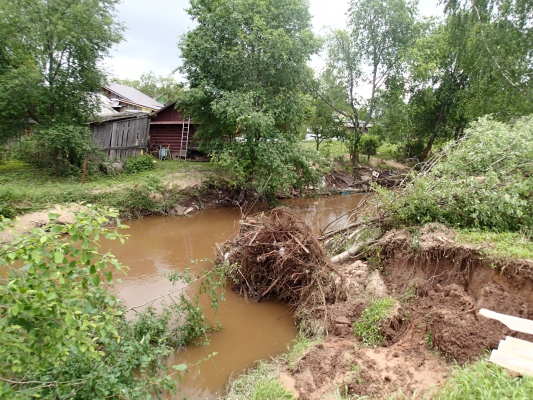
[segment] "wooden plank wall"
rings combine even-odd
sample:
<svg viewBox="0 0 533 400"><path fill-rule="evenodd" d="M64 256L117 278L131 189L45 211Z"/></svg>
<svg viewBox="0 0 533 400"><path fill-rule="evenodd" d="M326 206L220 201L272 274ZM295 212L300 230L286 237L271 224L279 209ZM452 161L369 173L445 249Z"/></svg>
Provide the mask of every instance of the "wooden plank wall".
<svg viewBox="0 0 533 400"><path fill-rule="evenodd" d="M91 128L94 140L111 159L123 160L127 157L140 154L141 150L147 148L150 123L150 118L148 116L140 118L133 118L115 121L110 121L98 124L92 124Z"/></svg>

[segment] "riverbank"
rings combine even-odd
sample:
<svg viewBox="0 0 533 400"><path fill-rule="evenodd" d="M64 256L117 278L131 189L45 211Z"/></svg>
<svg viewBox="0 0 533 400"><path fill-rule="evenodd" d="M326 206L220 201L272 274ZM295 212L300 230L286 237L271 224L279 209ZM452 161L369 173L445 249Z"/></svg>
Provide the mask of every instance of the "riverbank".
<svg viewBox="0 0 533 400"><path fill-rule="evenodd" d="M152 215L186 215L203 209L232 206L256 200L256 193L247 193L233 186L227 181L225 172L214 163L184 162L169 160L164 162L156 161L154 170L141 172L134 174L118 174L89 176L82 186L80 177L53 177L26 164L16 161L9 161L0 166L0 214L8 218L19 218L15 231L20 233L38 226L46 225L49 221L48 214L57 214L59 223L70 223L81 204L96 204L117 209L122 218L129 219ZM325 176L322 186L304 191L293 190L289 193L279 193L279 199L324 196L339 194L365 193L369 191L373 171L379 171L380 175L377 182L385 186L393 186L401 180L403 170L392 168L400 166L378 163L377 166L362 165L357 171L347 171L344 165L338 165ZM0 233L0 242L9 240L12 233Z"/></svg>
<svg viewBox="0 0 533 400"><path fill-rule="evenodd" d="M533 319L533 299L530 288L533 284L533 244L527 240L520 241L519 235L510 239L507 234L482 238L476 234L455 231L438 224L430 224L417 229L392 230L381 238L375 248L379 250L374 256L338 266L345 279L335 281L334 298L328 298L327 307L314 307L311 317L328 332L318 343L306 345L297 357L281 356L271 367L259 366L266 371L275 371L274 384L284 388L285 398L314 399L341 399L368 396L372 398L456 398L463 385L472 380L466 392L470 399L477 390L485 390L489 399L505 398L512 391L516 398L529 398L533 389L533 380L512 378L502 369L485 362L487 350L497 348L499 342L508 335L532 341L531 335L514 332L499 322L482 317L478 314L480 307L528 319ZM250 372L230 387L226 400L243 398L242 391L252 392L256 384ZM489 379L500 380L506 384L497 388L485 386ZM497 246L507 242L514 246Z"/></svg>

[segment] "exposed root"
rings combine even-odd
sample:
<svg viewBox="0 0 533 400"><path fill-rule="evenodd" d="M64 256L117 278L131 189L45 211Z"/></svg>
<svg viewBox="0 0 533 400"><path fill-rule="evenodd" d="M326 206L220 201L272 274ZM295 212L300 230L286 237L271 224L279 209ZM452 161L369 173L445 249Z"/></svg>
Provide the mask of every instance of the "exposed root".
<svg viewBox="0 0 533 400"><path fill-rule="evenodd" d="M334 294L328 296L334 284L333 282L337 275L342 278L342 274L332 264L328 256L313 233L312 229L295 213L287 208L282 207L272 210L268 215L262 214L250 217L240 222L240 231L236 237L226 242L217 252L218 262L226 261L239 266L229 282L233 290L243 295L260 301L267 297L273 297L287 302L296 307L314 308L320 305L325 308L328 301L335 298Z"/></svg>

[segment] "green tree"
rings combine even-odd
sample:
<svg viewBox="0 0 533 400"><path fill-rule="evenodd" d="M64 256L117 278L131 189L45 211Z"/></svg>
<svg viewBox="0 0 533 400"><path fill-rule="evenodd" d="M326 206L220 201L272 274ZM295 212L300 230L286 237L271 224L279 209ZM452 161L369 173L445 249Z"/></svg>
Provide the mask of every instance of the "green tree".
<svg viewBox="0 0 533 400"><path fill-rule="evenodd" d="M172 76L158 76L152 71L141 74L140 78L132 80L130 79L123 79L115 78L113 82L133 87L152 98L161 103L167 105L179 99L183 94L184 87L182 83L177 82Z"/></svg>
<svg viewBox="0 0 533 400"><path fill-rule="evenodd" d="M196 297L185 297L181 289L173 290L179 295L158 315L152 308L137 311L136 319L126 320L125 315L128 310L107 288L124 269L115 257L108 252L102 252L98 242L103 238L124 240L124 236L117 230L122 228L116 210L103 210L89 206L75 216L74 223L63 225L54 222L57 215L50 214L51 223L15 238L12 242L0 246L0 267L3 272L0 279L0 398L66 398L95 399L114 398L143 399L158 397L176 386L163 360L182 345L205 338L210 326ZM223 276L225 269L223 265L206 272L196 280L184 273L175 273L168 279L187 284L201 281L200 293L207 293L215 309L220 299L220 289L225 283ZM187 365L177 365L175 374L186 369ZM0 231L7 227L8 221L1 219Z"/></svg>
<svg viewBox="0 0 533 400"><path fill-rule="evenodd" d="M319 98L315 96L313 103L313 113L308 123L310 131L314 137L317 153L319 150L320 144L325 140L336 138L343 138L345 135L345 129L342 121L336 118L330 107L323 101Z"/></svg>
<svg viewBox="0 0 533 400"><path fill-rule="evenodd" d="M238 184L248 188L264 189L269 203L275 203L275 192L290 185L303 185L317 180L309 162L298 151L298 131L307 118L308 99L304 92L312 75L306 63L319 47L319 42L312 33L307 1L303 0L192 0L188 13L199 25L183 37L179 44L184 63L180 69L188 79L190 87L178 104L199 122L197 134L201 146L220 162L228 166Z"/></svg>
<svg viewBox="0 0 533 400"><path fill-rule="evenodd" d="M59 122L70 124L85 123L98 107L97 98L90 94L98 91L106 78L98 64L108 55L113 45L122 41L122 27L114 19L116 0L1 0L0 5L0 140L32 126L49 126Z"/></svg>
<svg viewBox="0 0 533 400"><path fill-rule="evenodd" d="M350 3L349 14L349 31L343 30L332 31L327 40L327 48L328 56L326 70L324 74L326 84L322 90L320 88L316 91L319 97L331 107L338 115L351 125L345 136L353 164L359 161L360 140L373 116L377 91L381 88L392 74L399 73L401 65L405 62L405 55L415 38L418 31L416 20L416 3L403 0L396 0L384 2L376 0L354 0ZM370 85L370 96L365 100L361 95L362 87Z"/></svg>

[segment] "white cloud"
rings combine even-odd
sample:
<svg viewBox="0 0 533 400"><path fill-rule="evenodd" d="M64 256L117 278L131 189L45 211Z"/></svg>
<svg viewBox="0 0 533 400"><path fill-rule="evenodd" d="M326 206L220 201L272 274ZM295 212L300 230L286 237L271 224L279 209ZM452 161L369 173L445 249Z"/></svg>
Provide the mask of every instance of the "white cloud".
<svg viewBox="0 0 533 400"><path fill-rule="evenodd" d="M117 8L117 17L126 27L125 36L126 42L120 44L114 52L112 57L105 64L106 68L116 77L134 79L139 77L142 73L152 70L159 75L169 75L181 62L177 46L178 38L194 26L185 10L189 5L188 0L152 0L148 2L140 0L124 0ZM310 10L313 20L314 31L318 34L325 34L329 28L341 28L346 26L346 12L348 8L348 0L310 0ZM437 6L438 0L422 0L419 7L422 15L428 16L442 14L442 6ZM310 65L316 69L322 68L323 62L319 56L314 56ZM179 75L174 75L179 79Z"/></svg>

